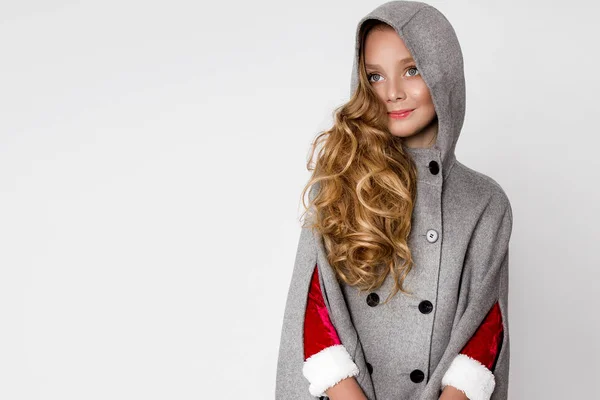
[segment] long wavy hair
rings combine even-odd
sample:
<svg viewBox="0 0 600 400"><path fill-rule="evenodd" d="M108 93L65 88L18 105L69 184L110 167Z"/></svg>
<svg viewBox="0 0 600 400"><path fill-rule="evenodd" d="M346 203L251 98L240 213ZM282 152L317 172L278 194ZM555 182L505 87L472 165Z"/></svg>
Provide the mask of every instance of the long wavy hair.
<svg viewBox="0 0 600 400"><path fill-rule="evenodd" d="M413 294L403 289L404 280L414 265L408 244L408 239L411 229L411 219L416 195L417 171L413 160L403 149L402 139L391 134L387 126L387 108L369 83L364 63L364 43L367 33L372 29L391 28L386 24L377 20L366 21L361 29L359 59L359 81L357 89L348 102L334 110L334 125L329 130L320 132L312 144L307 169L313 172L302 192L302 203L305 208L303 226L315 228L322 234L328 260L339 280L356 287L362 292L375 290L380 287L390 273L395 281L393 292L386 298L385 303L399 291L409 295ZM306 193L315 185L315 195L307 205L305 201Z"/></svg>

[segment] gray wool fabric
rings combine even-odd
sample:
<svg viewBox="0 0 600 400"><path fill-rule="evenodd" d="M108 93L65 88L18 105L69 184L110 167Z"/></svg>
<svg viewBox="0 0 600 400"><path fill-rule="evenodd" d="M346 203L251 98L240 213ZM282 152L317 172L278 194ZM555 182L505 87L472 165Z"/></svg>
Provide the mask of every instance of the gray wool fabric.
<svg viewBox="0 0 600 400"><path fill-rule="evenodd" d="M404 41L431 93L439 122L437 142L430 148L405 148L415 161L418 169L417 193L409 242L415 264L405 281L405 288L413 292L413 297L399 293L384 305L383 301L394 288L391 275L376 292L382 301L373 308L366 303L367 292L360 294L356 288L338 282L328 262L321 235L315 230L302 227L284 313L276 377L276 400L310 400L309 383L303 376L303 325L310 280L316 264L319 269L321 287L331 319L343 344L360 370L357 381L370 400L414 399L429 400L439 399L442 378L453 360L472 336L497 300L500 306L504 331L500 352L494 367L495 387L491 400L507 399L510 355L508 311L509 245L512 228L512 209L507 195L495 180L460 163L454 153L465 115L465 85L462 53L455 31L442 13L428 4L414 1L391 1L378 7L360 20L356 29L356 48L351 77L351 94L357 88L359 29L367 19L378 19L392 26ZM432 313L423 314L418 307L423 300L429 300L434 306ZM409 374L416 370L422 371L426 378L418 384L412 381ZM430 167L434 161L439 165L439 171ZM372 374L367 369L366 362L372 364ZM318 186L314 186L310 193L313 198Z"/></svg>

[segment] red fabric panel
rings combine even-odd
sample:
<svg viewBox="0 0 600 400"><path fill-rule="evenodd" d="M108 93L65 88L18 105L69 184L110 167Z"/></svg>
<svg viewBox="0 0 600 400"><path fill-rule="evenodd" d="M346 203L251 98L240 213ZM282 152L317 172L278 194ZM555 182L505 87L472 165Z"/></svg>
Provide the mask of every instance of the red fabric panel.
<svg viewBox="0 0 600 400"><path fill-rule="evenodd" d="M338 344L342 344L333 325L330 320L328 312L322 294L319 281L318 269L316 265L311 279L307 302L304 324L304 360L326 348Z"/></svg>
<svg viewBox="0 0 600 400"><path fill-rule="evenodd" d="M503 330L502 317L500 307L498 302L496 302L476 332L462 350L460 354L465 354L470 357L477 360L491 370L499 353L502 344Z"/></svg>

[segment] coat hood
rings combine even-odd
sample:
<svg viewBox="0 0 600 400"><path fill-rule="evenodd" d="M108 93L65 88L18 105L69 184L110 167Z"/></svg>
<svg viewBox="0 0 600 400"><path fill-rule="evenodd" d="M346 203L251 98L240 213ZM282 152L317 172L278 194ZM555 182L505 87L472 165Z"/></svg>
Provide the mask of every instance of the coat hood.
<svg viewBox="0 0 600 400"><path fill-rule="evenodd" d="M393 27L403 41L415 60L417 68L429 89L438 118L438 133L436 142L431 148L406 148L409 154L423 160L440 159L442 163L442 176L446 177L455 159L454 151L463 124L465 113L465 83L462 51L453 27L443 14L435 8L425 3L414 1L391 1L377 7L359 21L355 34L355 50L352 69L350 95L354 94L358 84L360 41L361 32L367 20L379 20Z"/></svg>

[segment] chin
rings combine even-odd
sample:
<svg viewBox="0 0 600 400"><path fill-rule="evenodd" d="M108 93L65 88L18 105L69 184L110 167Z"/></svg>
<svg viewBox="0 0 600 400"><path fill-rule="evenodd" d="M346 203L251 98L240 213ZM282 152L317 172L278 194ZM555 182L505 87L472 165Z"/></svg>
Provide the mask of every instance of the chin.
<svg viewBox="0 0 600 400"><path fill-rule="evenodd" d="M394 136L400 137L404 138L412 136L415 134L415 131L411 129L410 130L396 129L388 125L388 129L390 133Z"/></svg>

